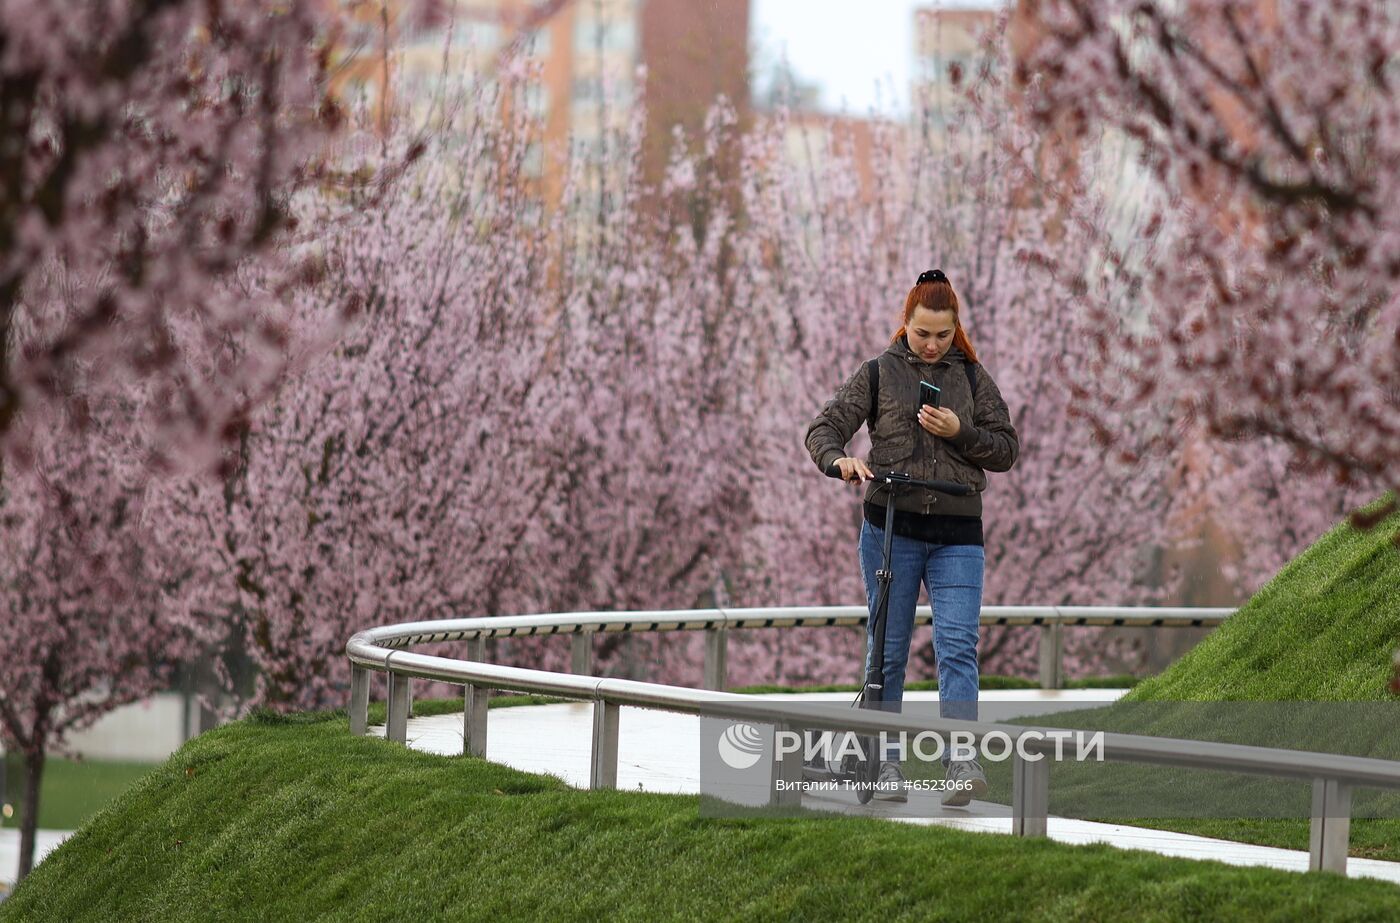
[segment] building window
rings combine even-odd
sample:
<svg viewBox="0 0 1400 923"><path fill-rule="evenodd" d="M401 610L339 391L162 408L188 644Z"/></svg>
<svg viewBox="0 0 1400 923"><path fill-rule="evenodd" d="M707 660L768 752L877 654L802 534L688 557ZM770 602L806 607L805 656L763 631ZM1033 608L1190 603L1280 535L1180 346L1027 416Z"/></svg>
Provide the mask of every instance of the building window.
<svg viewBox="0 0 1400 923"><path fill-rule="evenodd" d="M602 99L602 87L601 80L597 75L575 77L572 86L572 98L575 104L598 104Z"/></svg>
<svg viewBox="0 0 1400 923"><path fill-rule="evenodd" d="M543 172L543 147L539 141L532 141L527 144L522 163L522 170L527 177L539 178Z"/></svg>
<svg viewBox="0 0 1400 923"><path fill-rule="evenodd" d="M459 23L461 37L458 41L467 47L483 51L495 51L501 37L500 28L495 22L478 22L466 20Z"/></svg>
<svg viewBox="0 0 1400 923"><path fill-rule="evenodd" d="M595 52L600 49L604 52L632 52L636 44L635 22L629 18L600 20L590 15L580 15L575 19L574 42L575 50L581 53Z"/></svg>
<svg viewBox="0 0 1400 923"><path fill-rule="evenodd" d="M523 90L526 111L532 118L543 118L549 107L549 88L543 84L531 82L524 85Z"/></svg>
<svg viewBox="0 0 1400 923"><path fill-rule="evenodd" d="M542 57L548 56L551 51L551 31L547 26L537 29L526 38L523 47L526 54Z"/></svg>

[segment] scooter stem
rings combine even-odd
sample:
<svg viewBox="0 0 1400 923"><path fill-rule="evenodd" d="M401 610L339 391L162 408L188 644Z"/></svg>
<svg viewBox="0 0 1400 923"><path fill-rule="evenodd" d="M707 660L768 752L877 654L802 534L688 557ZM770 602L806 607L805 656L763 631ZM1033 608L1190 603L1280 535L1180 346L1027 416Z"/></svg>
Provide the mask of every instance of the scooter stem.
<svg viewBox="0 0 1400 923"><path fill-rule="evenodd" d="M875 609L872 615L874 640L872 654L866 676L863 701L866 708L879 708L884 699L883 690L885 682L884 669L884 650L889 596L892 580L892 546L894 511L893 495L887 498L883 545L882 567L876 572L877 594Z"/></svg>

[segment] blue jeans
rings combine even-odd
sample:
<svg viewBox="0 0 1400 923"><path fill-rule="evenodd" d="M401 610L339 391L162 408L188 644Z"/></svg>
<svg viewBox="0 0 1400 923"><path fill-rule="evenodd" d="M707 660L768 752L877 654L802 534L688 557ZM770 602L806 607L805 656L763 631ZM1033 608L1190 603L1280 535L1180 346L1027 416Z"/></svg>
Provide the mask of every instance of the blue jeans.
<svg viewBox="0 0 1400 923"><path fill-rule="evenodd" d="M940 716L976 721L979 680L977 647L985 561L982 545L940 545L895 535L892 542L891 561L892 579L887 610L884 661L883 709L899 712L901 708L915 612L921 581L927 588L933 611L933 641L939 681ZM867 634L866 669L874 648L873 618L878 591L876 573L882 562L884 529L863 521L859 542L862 573L872 620ZM898 758L898 744L887 745L885 759Z"/></svg>

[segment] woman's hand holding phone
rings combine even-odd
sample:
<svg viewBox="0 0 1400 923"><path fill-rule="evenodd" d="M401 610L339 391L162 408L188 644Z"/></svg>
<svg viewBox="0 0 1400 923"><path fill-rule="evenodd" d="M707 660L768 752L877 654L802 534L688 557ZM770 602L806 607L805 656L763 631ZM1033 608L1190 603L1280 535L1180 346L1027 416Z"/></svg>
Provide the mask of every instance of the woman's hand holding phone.
<svg viewBox="0 0 1400 923"><path fill-rule="evenodd" d="M874 475L862 459L851 457L843 457L836 460L835 464L840 468L842 479L848 482L862 482L866 480L873 480Z"/></svg>
<svg viewBox="0 0 1400 923"><path fill-rule="evenodd" d="M950 439L956 436L961 430L960 420L954 411L944 408L935 408L925 405L920 408L918 416L919 423L923 429L934 435Z"/></svg>
<svg viewBox="0 0 1400 923"><path fill-rule="evenodd" d="M960 422L955 412L941 407L941 390L929 382L920 381L920 404L917 417L922 428L934 435L950 439L960 431Z"/></svg>

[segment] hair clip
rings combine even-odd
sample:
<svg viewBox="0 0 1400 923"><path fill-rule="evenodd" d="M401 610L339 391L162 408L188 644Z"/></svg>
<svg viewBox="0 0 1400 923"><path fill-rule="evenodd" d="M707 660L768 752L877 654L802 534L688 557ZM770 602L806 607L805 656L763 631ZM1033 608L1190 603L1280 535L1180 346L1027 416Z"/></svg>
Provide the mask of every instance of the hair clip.
<svg viewBox="0 0 1400 923"><path fill-rule="evenodd" d="M923 271L919 276L916 283L918 285L934 282L948 283L948 280L942 271L937 269Z"/></svg>

